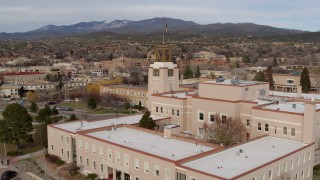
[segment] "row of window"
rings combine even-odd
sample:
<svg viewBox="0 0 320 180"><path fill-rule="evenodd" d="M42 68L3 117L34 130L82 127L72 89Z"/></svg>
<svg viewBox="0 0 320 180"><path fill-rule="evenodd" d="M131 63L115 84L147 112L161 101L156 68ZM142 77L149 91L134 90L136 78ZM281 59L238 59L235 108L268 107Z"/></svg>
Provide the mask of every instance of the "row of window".
<svg viewBox="0 0 320 180"><path fill-rule="evenodd" d="M310 150L307 154L303 154L301 158L299 156L293 159L291 159L290 163L290 167L289 167L291 170L295 167L294 166L295 163L297 167L298 165L299 167L300 163L305 163L307 159L308 160L311 160L311 153ZM288 165L286 161L282 166L277 166L276 170L277 172L276 176L279 177L285 174L288 171ZM267 174L268 174L268 179L272 179L273 174L273 170L269 170ZM305 171L303 170L302 169L300 178L304 179L305 175ZM307 177L310 177L310 166L307 171ZM265 175L264 172L261 176L261 180L263 180L265 179ZM295 174L295 179L300 179L298 173ZM253 180L257 180L254 176L252 179ZM288 177L285 179L293 179L289 177Z"/></svg>
<svg viewBox="0 0 320 180"><path fill-rule="evenodd" d="M139 96L140 98L140 96L144 97L145 95L145 93L141 92L137 91L139 92L126 90L121 90L111 89L105 88L104 92L116 93L116 94L135 96Z"/></svg>
<svg viewBox="0 0 320 180"><path fill-rule="evenodd" d="M214 112L209 112L208 115L209 122L210 122L214 123L216 120L216 113ZM198 120L200 121L204 121L205 117L205 113L201 111L199 112L198 113ZM227 119L228 116L224 114L220 114L221 122L222 123L226 123Z"/></svg>
<svg viewBox="0 0 320 180"><path fill-rule="evenodd" d="M174 117L174 115L179 116L180 116L180 110L171 109L171 113ZM157 105L156 110L157 114L159 111L160 108L160 113L164 113L164 108L162 107L159 108Z"/></svg>
<svg viewBox="0 0 320 180"><path fill-rule="evenodd" d="M158 77L159 77L160 73L160 70L158 69L153 69L153 76ZM168 69L168 77L170 77L174 76L174 69Z"/></svg>
<svg viewBox="0 0 320 180"><path fill-rule="evenodd" d="M288 134L288 129L285 125L285 127L283 127L283 134L286 135ZM269 124L265 124L264 127L264 131L268 132L269 130ZM295 128L291 128L291 136L295 136ZM259 121L258 126L258 131L261 131L262 129L262 125ZM277 132L277 128L275 125L274 133L276 134ZM247 120L247 126L249 125L250 127L250 120Z"/></svg>

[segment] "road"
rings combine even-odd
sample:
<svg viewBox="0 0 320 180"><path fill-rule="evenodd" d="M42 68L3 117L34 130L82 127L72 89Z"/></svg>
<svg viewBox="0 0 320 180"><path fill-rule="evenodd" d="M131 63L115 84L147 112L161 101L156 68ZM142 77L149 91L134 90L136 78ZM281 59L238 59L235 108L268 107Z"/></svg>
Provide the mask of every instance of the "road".
<svg viewBox="0 0 320 180"><path fill-rule="evenodd" d="M88 116L87 119L88 121L97 120L106 119L116 116L116 114L90 114L82 113L82 111L80 110L77 110L73 111L59 111L59 115L70 116L71 114L75 114L76 115L78 119L84 119L83 114L86 116ZM118 114L118 116L123 116L127 114L125 114Z"/></svg>

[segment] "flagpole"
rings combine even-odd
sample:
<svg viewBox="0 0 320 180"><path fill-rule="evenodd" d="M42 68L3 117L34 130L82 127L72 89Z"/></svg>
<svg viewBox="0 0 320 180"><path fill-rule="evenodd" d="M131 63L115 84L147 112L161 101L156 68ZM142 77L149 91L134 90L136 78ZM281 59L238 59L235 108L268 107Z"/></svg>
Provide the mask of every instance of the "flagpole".
<svg viewBox="0 0 320 180"><path fill-rule="evenodd" d="M164 18L163 31L163 44L165 44L164 40L165 42L165 36L164 38L165 34L165 31L164 33L165 29L165 16Z"/></svg>

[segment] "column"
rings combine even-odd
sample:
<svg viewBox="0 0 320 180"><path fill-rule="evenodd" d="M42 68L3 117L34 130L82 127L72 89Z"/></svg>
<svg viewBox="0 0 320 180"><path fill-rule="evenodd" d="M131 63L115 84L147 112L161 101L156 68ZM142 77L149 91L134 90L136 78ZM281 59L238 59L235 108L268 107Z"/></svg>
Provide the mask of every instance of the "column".
<svg viewBox="0 0 320 180"><path fill-rule="evenodd" d="M124 172L121 171L121 180L124 180Z"/></svg>
<svg viewBox="0 0 320 180"><path fill-rule="evenodd" d="M113 180L116 180L116 170L117 169L113 168Z"/></svg>

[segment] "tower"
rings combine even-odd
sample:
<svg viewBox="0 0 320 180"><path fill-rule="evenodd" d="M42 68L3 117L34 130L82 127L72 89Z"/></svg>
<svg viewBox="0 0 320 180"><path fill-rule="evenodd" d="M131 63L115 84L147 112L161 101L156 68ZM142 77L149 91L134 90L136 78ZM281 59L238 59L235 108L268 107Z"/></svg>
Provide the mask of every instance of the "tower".
<svg viewBox="0 0 320 180"><path fill-rule="evenodd" d="M166 45L159 45L161 46L157 46L155 50L156 54L156 59L154 63L150 65L148 73L148 92L149 96L153 94L168 92L173 91L178 91L179 89L179 72L177 66L177 65L172 62L172 49L170 46Z"/></svg>

